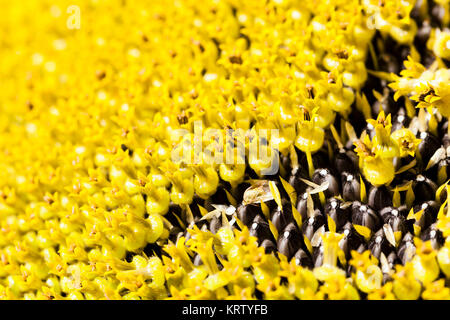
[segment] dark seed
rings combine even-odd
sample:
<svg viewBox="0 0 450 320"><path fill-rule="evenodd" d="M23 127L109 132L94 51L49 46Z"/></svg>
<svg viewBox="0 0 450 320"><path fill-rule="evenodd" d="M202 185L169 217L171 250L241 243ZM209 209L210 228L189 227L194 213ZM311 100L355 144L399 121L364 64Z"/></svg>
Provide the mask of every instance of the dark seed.
<svg viewBox="0 0 450 320"><path fill-rule="evenodd" d="M389 264L389 267L392 268L397 264L400 262L397 255L393 250L387 257L387 260Z"/></svg>
<svg viewBox="0 0 450 320"><path fill-rule="evenodd" d="M292 185L297 193L297 194L301 194L304 193L307 187L307 186L304 182L299 179L301 178L305 179L308 177L300 170L298 170L295 174L291 175L289 179L289 184Z"/></svg>
<svg viewBox="0 0 450 320"><path fill-rule="evenodd" d="M292 209L288 206L286 206L283 210L280 208L278 206L272 216L272 222L279 232L281 232L289 223L294 221L293 220Z"/></svg>
<svg viewBox="0 0 450 320"><path fill-rule="evenodd" d="M361 254L362 253L366 251L368 249L366 244L365 243L361 243L359 247L356 250L357 252Z"/></svg>
<svg viewBox="0 0 450 320"><path fill-rule="evenodd" d="M442 27L445 15L445 8L436 3L433 2L431 5L431 22L433 27Z"/></svg>
<svg viewBox="0 0 450 320"><path fill-rule="evenodd" d="M386 258L388 265L388 266L390 270L394 270L395 265L401 263L401 262L396 253L394 252L396 251L392 251ZM384 272L383 275L383 284L393 279L390 273L386 272Z"/></svg>
<svg viewBox="0 0 450 320"><path fill-rule="evenodd" d="M291 162L289 155L286 155L280 154L280 160L281 165L285 171L286 172L288 173L292 171Z"/></svg>
<svg viewBox="0 0 450 320"><path fill-rule="evenodd" d="M177 239L181 236L183 235L182 229L178 227L174 226L170 231L169 234L169 238L172 242L176 243Z"/></svg>
<svg viewBox="0 0 450 320"><path fill-rule="evenodd" d="M212 204L229 205L230 205L224 188L221 187L217 189L216 193L212 195L212 196L205 200L204 207L209 211L211 211L215 209L212 205Z"/></svg>
<svg viewBox="0 0 450 320"><path fill-rule="evenodd" d="M329 158L328 153L329 152L325 151L327 141L325 140L324 142L323 149L320 150L312 155L312 157L313 163L315 168L320 168L327 167L329 163ZM307 168L307 163L305 163L303 167ZM305 159L306 161L306 156Z"/></svg>
<svg viewBox="0 0 450 320"><path fill-rule="evenodd" d="M400 64L398 60L395 56L388 53L381 53L379 57L378 62L380 70L391 73L393 73L397 74L400 70ZM379 109L379 108L378 107L378 111L374 110L378 115Z"/></svg>
<svg viewBox="0 0 450 320"><path fill-rule="evenodd" d="M442 231L436 228L436 224L432 224L428 229L423 232L422 231L421 238L424 242L425 241L431 240L431 244L434 250L437 250L444 244L445 240Z"/></svg>
<svg viewBox="0 0 450 320"><path fill-rule="evenodd" d="M201 198L197 195L194 195L194 196L193 200L189 206L194 217L200 219L202 216L200 212L199 205L203 206L208 212L213 210L216 208L212 207L209 203L209 205ZM186 211L182 211L180 207L179 213L180 211L180 215L177 215L185 221L186 215Z"/></svg>
<svg viewBox="0 0 450 320"><path fill-rule="evenodd" d="M222 222L221 217L213 217L210 221L210 231L214 234L216 234L218 230L222 227Z"/></svg>
<svg viewBox="0 0 450 320"><path fill-rule="evenodd" d="M448 179L450 176L450 158L447 158L440 161L439 160L438 167L438 175L441 180L444 181L448 180ZM445 192L445 196L446 194L446 190L444 190Z"/></svg>
<svg viewBox="0 0 450 320"><path fill-rule="evenodd" d="M195 266L199 266L203 264L203 263L199 254L196 254L194 258L193 263Z"/></svg>
<svg viewBox="0 0 450 320"><path fill-rule="evenodd" d="M315 268L322 266L324 257L323 258L324 247L322 246L319 247L314 249L313 256L314 263L314 267L317 267Z"/></svg>
<svg viewBox="0 0 450 320"><path fill-rule="evenodd" d="M326 197L330 197L339 195L339 186L338 182L334 176L332 174L329 169L317 169L314 173L312 177L312 181L317 184L320 185L324 183L324 182L328 182L329 184L328 189L324 191L324 193Z"/></svg>
<svg viewBox="0 0 450 320"><path fill-rule="evenodd" d="M437 188L437 186L433 181L426 177L422 175L418 175L413 184L413 191L415 196L415 200L417 203L426 201L434 199Z"/></svg>
<svg viewBox="0 0 450 320"><path fill-rule="evenodd" d="M194 217L194 222L197 227L201 229L202 227L206 225L207 227L208 223L208 220L201 220L201 218L197 216Z"/></svg>
<svg viewBox="0 0 450 320"><path fill-rule="evenodd" d="M422 231L430 227L431 224L436 220L439 207L437 203L434 201L428 201L421 204L419 204L413 207L414 213L421 211L419 210L423 210L423 213L419 220L420 221L415 221L414 224L420 227Z"/></svg>
<svg viewBox="0 0 450 320"><path fill-rule="evenodd" d="M353 120L352 125L353 125L357 135L361 135L361 134L364 129L366 122L366 120L364 114L357 108L352 108L350 113L349 118ZM345 146L346 149L353 149L353 142L349 139L346 145Z"/></svg>
<svg viewBox="0 0 450 320"><path fill-rule="evenodd" d="M238 206L237 212L237 216L245 225L249 227L252 223L255 218L258 214L262 214L261 207L258 205L249 204L247 205L242 205Z"/></svg>
<svg viewBox="0 0 450 320"><path fill-rule="evenodd" d="M375 117L380 113L381 109L387 114L395 114L398 112L399 106L394 100L392 94L389 94L386 98L381 101L376 100L372 107L372 111L373 111ZM397 70L399 70L399 65L397 64L395 68Z"/></svg>
<svg viewBox="0 0 450 320"><path fill-rule="evenodd" d="M348 206L344 207L342 201L336 198L332 198L327 201L327 202L325 206L325 214L330 216L334 221L336 225L336 230L339 230L349 221L351 210L350 206Z"/></svg>
<svg viewBox="0 0 450 320"><path fill-rule="evenodd" d="M279 236L277 243L277 247L279 252L285 255L290 260L294 254L302 247L303 241L300 233L298 229L294 223L290 223L283 231Z"/></svg>
<svg viewBox="0 0 450 320"><path fill-rule="evenodd" d="M402 216L400 215L396 216L392 215L386 219L386 223L391 226L392 230L395 232L401 232L403 235L407 230L405 226L405 218Z"/></svg>
<svg viewBox="0 0 450 320"><path fill-rule="evenodd" d="M425 50L425 51L421 60L423 61L423 64L427 69L435 62L436 58L433 52L429 51L430 50Z"/></svg>
<svg viewBox="0 0 450 320"><path fill-rule="evenodd" d="M402 240L402 242L414 242L414 236L413 234L408 232L408 233L405 234Z"/></svg>
<svg viewBox="0 0 450 320"><path fill-rule="evenodd" d="M426 167L429 161L436 151L441 145L438 139L432 135L426 132L421 132L419 136L421 140L422 140L418 146L418 151L419 151L423 167Z"/></svg>
<svg viewBox="0 0 450 320"><path fill-rule="evenodd" d="M388 255L393 249L392 245L389 242L386 238L383 229L381 229L375 233L372 237L369 243L368 247L372 254L372 255L378 259L379 259L382 252L384 255Z"/></svg>
<svg viewBox="0 0 450 320"><path fill-rule="evenodd" d="M187 230L179 234L177 240L181 237L184 237L186 242L187 241L191 238L191 235Z"/></svg>
<svg viewBox="0 0 450 320"><path fill-rule="evenodd" d="M375 129L373 125L369 123L367 123L365 129L365 130L371 139L373 139L374 138L376 134Z"/></svg>
<svg viewBox="0 0 450 320"><path fill-rule="evenodd" d="M412 55L411 54L411 49L409 45L402 45L400 46L399 47L400 58L402 62L403 61L407 60L408 56Z"/></svg>
<svg viewBox="0 0 450 320"><path fill-rule="evenodd" d="M310 217L305 221L303 222L302 229L303 234L310 240L311 240L315 232L321 227L325 224L325 218L320 211L321 210L315 210L315 215L314 217Z"/></svg>
<svg viewBox="0 0 450 320"><path fill-rule="evenodd" d="M398 217L400 216L406 218L408 211L406 205L404 205L402 206L397 208L389 206L384 208L379 211L380 215L385 223L387 223L391 217Z"/></svg>
<svg viewBox="0 0 450 320"><path fill-rule="evenodd" d="M304 222L308 217L307 216L307 203L308 193L304 192L299 198L297 205L297 210L301 215ZM312 195L311 196L314 204L314 208L319 208L320 206L320 200L317 194L314 194Z"/></svg>
<svg viewBox="0 0 450 320"><path fill-rule="evenodd" d="M270 254L268 253L276 252L277 248L275 243L272 241L268 239L265 239L261 244L261 248L262 246L265 250L265 253Z"/></svg>
<svg viewBox="0 0 450 320"><path fill-rule="evenodd" d="M296 264L300 266L305 267L312 269L313 267L313 262L311 258L303 249L299 249L295 254L294 256Z"/></svg>
<svg viewBox="0 0 450 320"><path fill-rule="evenodd" d="M339 243L339 246L344 252L347 260L351 257L351 251L353 250L357 250L362 243L364 243L364 239L358 234L351 223L352 222L349 222L344 225L342 235L343 233L344 237Z"/></svg>
<svg viewBox="0 0 450 320"><path fill-rule="evenodd" d="M358 159L357 154L350 150L347 151L343 149L340 149L335 155L335 166L338 172L346 172L353 173L357 170L358 164Z"/></svg>
<svg viewBox="0 0 450 320"><path fill-rule="evenodd" d="M382 282L384 285L387 281L388 282L392 280L392 276L388 273L383 273L383 277Z"/></svg>
<svg viewBox="0 0 450 320"><path fill-rule="evenodd" d="M411 11L410 16L415 20L420 22L422 17L421 8L423 5L423 0L417 0L412 10Z"/></svg>
<svg viewBox="0 0 450 320"><path fill-rule="evenodd" d="M368 228L374 232L379 229L380 225L380 219L376 212L366 205L362 204L358 201L355 201L352 205L352 220L353 224L364 226Z"/></svg>
<svg viewBox="0 0 450 320"><path fill-rule="evenodd" d="M270 201L266 201L265 203L269 209L270 212L273 212L278 206L278 205L275 200L268 200ZM278 187L281 193L281 187L278 186Z"/></svg>
<svg viewBox="0 0 450 320"><path fill-rule="evenodd" d="M251 185L248 183L244 182L244 183L239 184L237 188L236 189L232 191L232 194L235 199L238 202L236 203L240 203L243 201L243 197L245 192Z"/></svg>
<svg viewBox="0 0 450 320"><path fill-rule="evenodd" d="M438 127L439 137L444 137L442 136L448 135L448 120L444 121L446 122L443 121L439 123Z"/></svg>
<svg viewBox="0 0 450 320"><path fill-rule="evenodd" d="M450 138L448 134L447 133L443 135L442 141L442 145L446 150L450 145Z"/></svg>
<svg viewBox="0 0 450 320"><path fill-rule="evenodd" d="M356 201L360 199L360 184L359 177L349 173L344 172L342 175L342 184L343 182L342 190L343 190L342 194L343 198L347 201Z"/></svg>
<svg viewBox="0 0 450 320"><path fill-rule="evenodd" d="M426 48L426 44L430 36L432 28L428 20L425 20L422 24L422 25L418 30L415 38L416 48Z"/></svg>
<svg viewBox="0 0 450 320"><path fill-rule="evenodd" d="M407 233L403 238L403 239L398 248L397 255L400 260L401 260L402 264L404 264L412 259L412 258L415 253L415 246L413 241L414 237L411 233Z"/></svg>
<svg viewBox="0 0 450 320"><path fill-rule="evenodd" d="M259 215L257 215L253 221L250 228L250 235L255 237L258 238L258 244L262 243L263 240L270 239L270 241L273 237L268 223Z"/></svg>
<svg viewBox="0 0 450 320"><path fill-rule="evenodd" d="M400 108L396 115L394 117L392 123L392 132L393 132L402 128L407 127L408 127L411 120L410 119L407 115L407 114L404 108Z"/></svg>
<svg viewBox="0 0 450 320"><path fill-rule="evenodd" d="M378 188L376 187L371 187L371 188L368 195L368 202L369 206L373 208L375 210L379 210L387 206L391 206L392 204L392 192L387 189L387 187L383 186Z"/></svg>

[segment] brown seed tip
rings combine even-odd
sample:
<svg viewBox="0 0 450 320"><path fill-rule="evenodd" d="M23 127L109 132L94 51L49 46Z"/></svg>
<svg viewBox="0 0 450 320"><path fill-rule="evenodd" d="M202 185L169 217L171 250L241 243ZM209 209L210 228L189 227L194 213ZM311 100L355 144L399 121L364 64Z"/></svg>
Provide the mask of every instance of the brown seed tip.
<svg viewBox="0 0 450 320"><path fill-rule="evenodd" d="M98 80L101 80L105 78L106 76L106 72L103 70L97 70L96 72L96 76Z"/></svg>
<svg viewBox="0 0 450 320"><path fill-rule="evenodd" d="M54 201L51 197L46 195L45 197L44 195L44 201L50 205L54 203Z"/></svg>
<svg viewBox="0 0 450 320"><path fill-rule="evenodd" d="M180 125L188 123L188 118L184 110L182 110L181 114L177 115L177 119Z"/></svg>
<svg viewBox="0 0 450 320"><path fill-rule="evenodd" d="M34 109L34 106L31 101L27 101L26 104L28 108L30 111Z"/></svg>
<svg viewBox="0 0 450 320"><path fill-rule="evenodd" d="M240 55L233 55L229 57L229 61L233 64L242 64L242 59Z"/></svg>
<svg viewBox="0 0 450 320"><path fill-rule="evenodd" d="M335 52L336 56L340 59L348 59L348 54L347 50L343 49L344 50L338 50Z"/></svg>

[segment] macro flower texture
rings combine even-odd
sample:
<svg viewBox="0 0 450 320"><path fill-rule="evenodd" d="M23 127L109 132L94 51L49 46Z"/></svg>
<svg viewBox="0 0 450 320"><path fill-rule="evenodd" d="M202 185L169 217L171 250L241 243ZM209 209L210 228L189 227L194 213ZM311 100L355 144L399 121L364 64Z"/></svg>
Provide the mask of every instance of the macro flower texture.
<svg viewBox="0 0 450 320"><path fill-rule="evenodd" d="M236 300L247 299L349 299L450 300L450 62L450 0L163 0L141 1L103 0L0 0L0 297L7 300L63 299L87 300L152 299Z"/></svg>

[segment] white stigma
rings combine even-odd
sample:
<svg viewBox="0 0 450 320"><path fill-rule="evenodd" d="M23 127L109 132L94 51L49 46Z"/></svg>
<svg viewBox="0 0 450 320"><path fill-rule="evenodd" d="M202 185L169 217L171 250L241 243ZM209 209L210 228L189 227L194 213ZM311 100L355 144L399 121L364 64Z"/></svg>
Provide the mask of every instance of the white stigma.
<svg viewBox="0 0 450 320"><path fill-rule="evenodd" d="M416 179L416 181L422 182L425 181L425 177L421 175L418 175Z"/></svg>

